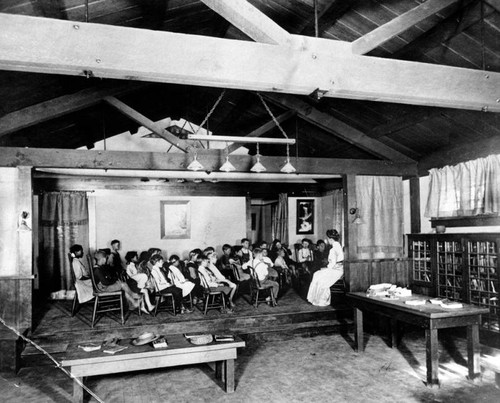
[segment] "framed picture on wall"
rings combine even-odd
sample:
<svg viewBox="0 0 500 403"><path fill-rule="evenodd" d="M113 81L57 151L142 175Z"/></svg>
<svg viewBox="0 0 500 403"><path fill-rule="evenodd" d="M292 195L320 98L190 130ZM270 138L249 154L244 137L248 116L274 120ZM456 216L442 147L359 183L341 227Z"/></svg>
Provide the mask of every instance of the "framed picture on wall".
<svg viewBox="0 0 500 403"><path fill-rule="evenodd" d="M191 238L190 231L191 224L190 219L190 201L160 201L161 217L161 239L187 239Z"/></svg>
<svg viewBox="0 0 500 403"><path fill-rule="evenodd" d="M314 234L314 200L308 199L298 199L296 207L296 234L299 235Z"/></svg>

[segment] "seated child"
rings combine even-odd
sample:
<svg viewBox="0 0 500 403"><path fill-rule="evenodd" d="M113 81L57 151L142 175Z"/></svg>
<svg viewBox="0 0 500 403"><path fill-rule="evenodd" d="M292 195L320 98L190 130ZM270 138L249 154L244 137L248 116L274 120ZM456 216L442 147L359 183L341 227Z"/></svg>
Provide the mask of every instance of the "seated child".
<svg viewBox="0 0 500 403"><path fill-rule="evenodd" d="M275 300L276 300L278 295L279 289L279 284L275 281L270 278L269 275L268 265L264 262L263 258L262 249L256 248L253 252L253 269L260 283L260 285L264 287L269 286L272 288L272 292ZM270 302L270 296L268 300Z"/></svg>
<svg viewBox="0 0 500 403"><path fill-rule="evenodd" d="M125 257L126 261L126 272L130 280L126 282L134 292L138 292L143 294L147 309L144 307L141 308L143 312L148 313L154 309L154 305L151 304L149 296L149 292L148 285L150 288L151 284L148 281L148 275L144 273L138 271L136 264L137 264L139 258L137 252L133 251L128 251ZM135 284L135 286L131 284Z"/></svg>
<svg viewBox="0 0 500 403"><path fill-rule="evenodd" d="M149 263L152 277L156 286L156 291L161 295L163 295L171 293L173 296L177 312L183 313L187 310L183 310L182 297L182 290L174 285L164 274L162 270L163 263L163 259L160 254L156 254L150 257Z"/></svg>

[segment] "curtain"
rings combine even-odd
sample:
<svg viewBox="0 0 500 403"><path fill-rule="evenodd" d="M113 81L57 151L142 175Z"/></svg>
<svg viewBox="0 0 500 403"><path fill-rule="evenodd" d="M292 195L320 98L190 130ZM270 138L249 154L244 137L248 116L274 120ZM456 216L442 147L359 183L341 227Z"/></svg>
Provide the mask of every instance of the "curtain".
<svg viewBox="0 0 500 403"><path fill-rule="evenodd" d="M333 190L332 197L333 205L332 228L337 230L341 234L342 242L340 243L344 244L344 212L343 193L343 189Z"/></svg>
<svg viewBox="0 0 500 403"><path fill-rule="evenodd" d="M279 194L279 198L278 203L275 207L273 205L272 222L272 235L274 239L279 239L283 244L288 244L288 199L287 194L283 193Z"/></svg>
<svg viewBox="0 0 500 403"><path fill-rule="evenodd" d="M82 244L84 251L88 251L89 242L88 213L88 205L86 192L49 192L44 194L41 203L41 220L40 224L41 240L41 256L40 279L41 289L46 293L62 290L68 290L73 288L71 270L67 256L70 246L74 244Z"/></svg>
<svg viewBox="0 0 500 403"><path fill-rule="evenodd" d="M448 217L473 216L483 214L498 214L500 210L500 155L492 155L485 158L470 161L453 166L446 166L442 169L430 169L429 193L425 213L426 217Z"/></svg>
<svg viewBox="0 0 500 403"><path fill-rule="evenodd" d="M356 176L356 195L361 223L357 225L358 244L357 251L359 259L403 257L403 198L402 181L400 177Z"/></svg>

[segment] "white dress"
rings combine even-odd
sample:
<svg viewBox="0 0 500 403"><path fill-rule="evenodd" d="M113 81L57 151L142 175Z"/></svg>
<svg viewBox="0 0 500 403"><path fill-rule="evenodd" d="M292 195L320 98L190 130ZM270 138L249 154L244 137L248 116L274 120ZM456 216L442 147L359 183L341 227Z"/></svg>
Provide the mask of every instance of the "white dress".
<svg viewBox="0 0 500 403"><path fill-rule="evenodd" d="M130 262L126 267L126 271L130 278L131 278L136 281L138 289L142 290L146 285L148 278L147 274L138 272L137 268L134 262Z"/></svg>
<svg viewBox="0 0 500 403"><path fill-rule="evenodd" d="M342 277L344 273L343 266L344 255L343 253L342 246L337 241L333 241L328 258L328 266L314 273L308 292L307 300L314 305L319 306L326 306L330 305L331 299L330 287Z"/></svg>
<svg viewBox="0 0 500 403"><path fill-rule="evenodd" d="M88 270L78 258L73 258L72 263L72 268L74 272L76 281L75 282L75 288L77 292L78 298L78 303L82 304L90 300L94 297L92 283L90 278L86 279L82 279L82 277L90 277L90 274Z"/></svg>
<svg viewBox="0 0 500 403"><path fill-rule="evenodd" d="M190 294L195 285L192 281L186 280L184 276L180 270L176 266L170 265L169 268L169 276L174 285L182 290L182 296L184 297Z"/></svg>

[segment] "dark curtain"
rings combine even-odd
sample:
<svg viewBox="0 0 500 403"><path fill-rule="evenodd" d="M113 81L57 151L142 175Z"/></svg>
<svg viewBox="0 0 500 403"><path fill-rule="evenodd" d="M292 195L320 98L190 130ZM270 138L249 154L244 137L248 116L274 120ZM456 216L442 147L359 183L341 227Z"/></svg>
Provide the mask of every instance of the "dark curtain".
<svg viewBox="0 0 500 403"><path fill-rule="evenodd" d="M67 256L70 246L74 244L82 244L84 251L88 251L89 242L88 213L88 205L86 192L48 192L43 195L41 203L41 220L40 224L41 252L40 282L42 291L47 294L54 291L73 289L71 270Z"/></svg>
<svg viewBox="0 0 500 403"><path fill-rule="evenodd" d="M275 239L280 239L283 244L288 244L288 197L286 193L279 194L279 200L276 206L273 206L272 217L272 237Z"/></svg>

